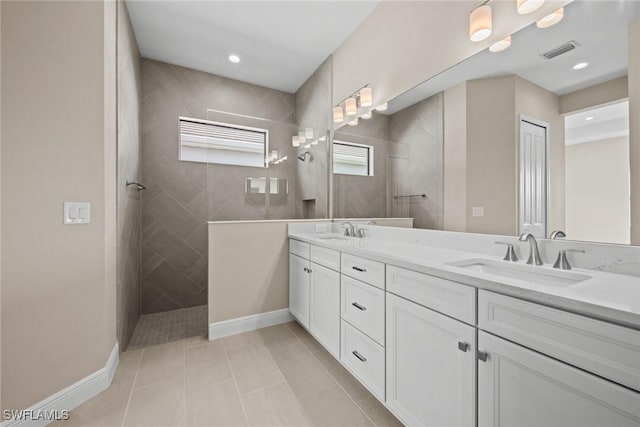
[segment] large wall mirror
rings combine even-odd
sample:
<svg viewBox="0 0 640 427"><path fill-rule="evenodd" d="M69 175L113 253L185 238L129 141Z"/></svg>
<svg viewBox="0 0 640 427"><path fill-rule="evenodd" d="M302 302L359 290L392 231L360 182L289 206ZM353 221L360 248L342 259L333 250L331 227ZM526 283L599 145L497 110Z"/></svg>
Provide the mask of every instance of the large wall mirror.
<svg viewBox="0 0 640 427"><path fill-rule="evenodd" d="M534 23L511 36L511 46L497 53L486 49L390 101L387 109L336 130L334 139L375 146L375 171L373 176L357 177L334 175L334 216L363 217L367 216L412 217L416 227L468 232L513 235L528 231L545 238L554 230L563 230L569 239L624 244L630 244L630 195L634 190L630 183L628 78L628 26L640 18L640 1L576 1L565 6L563 19L552 27L540 28Z"/></svg>

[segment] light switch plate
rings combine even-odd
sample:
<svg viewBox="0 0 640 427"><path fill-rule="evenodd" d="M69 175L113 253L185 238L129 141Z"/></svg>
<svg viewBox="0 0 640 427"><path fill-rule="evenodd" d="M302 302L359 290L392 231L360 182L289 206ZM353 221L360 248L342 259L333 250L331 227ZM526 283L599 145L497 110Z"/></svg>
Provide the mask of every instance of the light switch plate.
<svg viewBox="0 0 640 427"><path fill-rule="evenodd" d="M484 215L484 208L482 207L473 207L472 210L472 216L475 217L483 217Z"/></svg>
<svg viewBox="0 0 640 427"><path fill-rule="evenodd" d="M64 202L64 206L63 221L65 225L88 224L90 223L90 203L84 202Z"/></svg>

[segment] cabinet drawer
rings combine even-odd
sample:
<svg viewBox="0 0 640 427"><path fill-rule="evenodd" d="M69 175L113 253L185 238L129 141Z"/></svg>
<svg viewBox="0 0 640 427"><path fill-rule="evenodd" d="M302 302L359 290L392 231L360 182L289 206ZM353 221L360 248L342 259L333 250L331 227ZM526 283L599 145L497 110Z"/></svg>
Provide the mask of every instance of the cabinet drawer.
<svg viewBox="0 0 640 427"><path fill-rule="evenodd" d="M379 289L346 276L342 274L341 281L341 310L342 318L346 320L384 347L384 339L385 329L384 325L385 313L385 292Z"/></svg>
<svg viewBox="0 0 640 427"><path fill-rule="evenodd" d="M383 348L368 337L343 320L341 330L342 343L341 348L341 361L351 372L358 379L374 394L384 402L385 396L385 352Z"/></svg>
<svg viewBox="0 0 640 427"><path fill-rule="evenodd" d="M479 294L478 307L478 327L489 332L543 353L636 390L640 390L640 331L533 303L481 290Z"/></svg>
<svg viewBox="0 0 640 427"><path fill-rule="evenodd" d="M382 289L385 289L385 265L386 264L343 253L341 259L341 272L344 274L362 281Z"/></svg>
<svg viewBox="0 0 640 427"><path fill-rule="evenodd" d="M290 253L297 255L306 259L309 259L310 251L310 244L296 240L290 238L289 243L290 249Z"/></svg>
<svg viewBox="0 0 640 427"><path fill-rule="evenodd" d="M311 261L336 271L340 271L340 252L333 250L324 248L319 246L311 245L310 248L310 259Z"/></svg>
<svg viewBox="0 0 640 427"><path fill-rule="evenodd" d="M389 265L387 269L387 291L469 324L475 325L476 317L476 289L470 286L401 268Z"/></svg>

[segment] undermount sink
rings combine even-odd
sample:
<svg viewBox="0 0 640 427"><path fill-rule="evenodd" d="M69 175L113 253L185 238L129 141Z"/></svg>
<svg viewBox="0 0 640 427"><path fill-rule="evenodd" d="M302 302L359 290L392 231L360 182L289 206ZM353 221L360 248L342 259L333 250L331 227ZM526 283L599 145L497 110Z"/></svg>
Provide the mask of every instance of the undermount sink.
<svg viewBox="0 0 640 427"><path fill-rule="evenodd" d="M345 237L331 236L327 236L325 237L317 237L321 240L335 242L344 242L348 240L349 239Z"/></svg>
<svg viewBox="0 0 640 427"><path fill-rule="evenodd" d="M552 270L531 265L482 259L470 259L451 263L449 265L475 271L489 274L506 278L529 282L536 284L563 287L571 286L592 278L588 275L568 271L556 270Z"/></svg>

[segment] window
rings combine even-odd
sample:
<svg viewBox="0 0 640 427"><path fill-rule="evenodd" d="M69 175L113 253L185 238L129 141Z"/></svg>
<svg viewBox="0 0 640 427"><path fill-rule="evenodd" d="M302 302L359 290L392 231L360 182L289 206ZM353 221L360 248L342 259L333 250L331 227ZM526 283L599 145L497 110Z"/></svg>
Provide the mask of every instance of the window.
<svg viewBox="0 0 640 427"><path fill-rule="evenodd" d="M342 174L366 176L373 176L373 147L371 146L339 141L334 141L333 146L333 163L334 161L333 172L336 174Z"/></svg>
<svg viewBox="0 0 640 427"><path fill-rule="evenodd" d="M221 164L257 167L266 167L265 159L268 148L268 130L188 118L180 117L180 160L185 161Z"/></svg>

